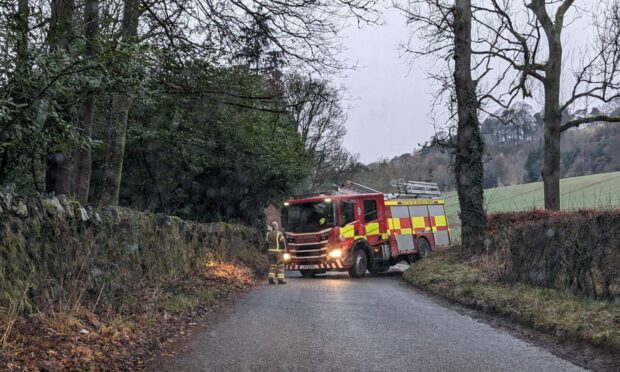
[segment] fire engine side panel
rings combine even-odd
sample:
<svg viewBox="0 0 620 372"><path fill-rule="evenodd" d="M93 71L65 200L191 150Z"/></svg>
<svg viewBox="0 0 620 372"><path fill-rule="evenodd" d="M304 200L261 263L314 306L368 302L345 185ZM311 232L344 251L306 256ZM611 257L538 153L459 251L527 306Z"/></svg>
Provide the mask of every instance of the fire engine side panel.
<svg viewBox="0 0 620 372"><path fill-rule="evenodd" d="M388 231L390 235L393 255L415 253L418 239L422 237L426 238L429 242L433 251L437 245L449 245L449 238L447 220L443 200L431 200L412 199L408 200L392 200L386 201L385 211L390 213L387 219L389 224Z"/></svg>

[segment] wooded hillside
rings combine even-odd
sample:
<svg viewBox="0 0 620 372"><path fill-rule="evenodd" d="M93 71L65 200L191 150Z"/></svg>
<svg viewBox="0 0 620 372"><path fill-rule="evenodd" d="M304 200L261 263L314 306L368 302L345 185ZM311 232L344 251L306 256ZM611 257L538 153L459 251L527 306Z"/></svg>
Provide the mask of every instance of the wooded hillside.
<svg viewBox="0 0 620 372"><path fill-rule="evenodd" d="M488 188L540 181L543 153L541 145L542 137L542 117L527 104L519 104L502 113L506 117L510 116L510 121L504 122L496 118L488 118L482 122L481 129L485 142L486 150L484 158L484 187ZM430 140L429 145L423 145L409 154L404 154L390 159L358 167L352 175L353 179L381 190L390 190L390 182L395 179L408 179L438 183L442 191L453 191L455 186L451 167L452 161L449 146L445 147ZM571 129L563 134L561 146L562 151L561 174L563 178L617 171L620 170L620 126L594 123L580 128ZM615 115L620 111L615 104L603 109ZM571 120L579 115L578 113L565 119Z"/></svg>

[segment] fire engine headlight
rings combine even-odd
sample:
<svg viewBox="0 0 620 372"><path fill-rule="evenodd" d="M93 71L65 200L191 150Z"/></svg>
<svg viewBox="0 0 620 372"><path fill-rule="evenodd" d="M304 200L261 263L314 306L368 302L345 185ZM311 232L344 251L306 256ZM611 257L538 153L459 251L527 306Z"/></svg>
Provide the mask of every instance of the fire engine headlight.
<svg viewBox="0 0 620 372"><path fill-rule="evenodd" d="M329 256L333 258L337 258L341 257L342 253L340 249L333 249L329 254Z"/></svg>
<svg viewBox="0 0 620 372"><path fill-rule="evenodd" d="M283 260L286 261L290 260L291 257L289 253L284 253L283 256Z"/></svg>

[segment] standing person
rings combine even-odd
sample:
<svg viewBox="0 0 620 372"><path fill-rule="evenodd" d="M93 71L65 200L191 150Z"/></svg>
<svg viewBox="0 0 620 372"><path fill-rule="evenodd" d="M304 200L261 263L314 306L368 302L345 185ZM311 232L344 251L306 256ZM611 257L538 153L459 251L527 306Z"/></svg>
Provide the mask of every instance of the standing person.
<svg viewBox="0 0 620 372"><path fill-rule="evenodd" d="M271 224L272 230L268 231L266 238L268 246L268 254L270 266L269 271L269 284L275 284L276 277L278 284L286 284L284 277L284 256L285 248L284 235L279 230L278 222L274 221Z"/></svg>

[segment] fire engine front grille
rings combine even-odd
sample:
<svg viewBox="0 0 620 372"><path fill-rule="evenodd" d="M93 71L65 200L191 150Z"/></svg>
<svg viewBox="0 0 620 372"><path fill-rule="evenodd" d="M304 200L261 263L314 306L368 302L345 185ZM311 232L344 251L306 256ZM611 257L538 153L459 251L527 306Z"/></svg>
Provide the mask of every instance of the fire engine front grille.
<svg viewBox="0 0 620 372"><path fill-rule="evenodd" d="M297 245L289 246L289 251L291 254L293 259L304 260L304 264L308 260L319 260L319 262L322 257L326 257L327 253L326 244L316 243L318 244Z"/></svg>
<svg viewBox="0 0 620 372"><path fill-rule="evenodd" d="M295 261L296 264L305 265L320 265L325 263L325 261L324 260L310 259L308 260L303 260Z"/></svg>
<svg viewBox="0 0 620 372"><path fill-rule="evenodd" d="M300 252L305 251L314 251L319 250L324 247L323 246L323 245L319 243L319 244L304 245L296 246L294 247L294 251Z"/></svg>
<svg viewBox="0 0 620 372"><path fill-rule="evenodd" d="M298 258L311 257L321 256L325 254L325 251L316 251L312 252L296 251L298 252L294 252L294 256Z"/></svg>

